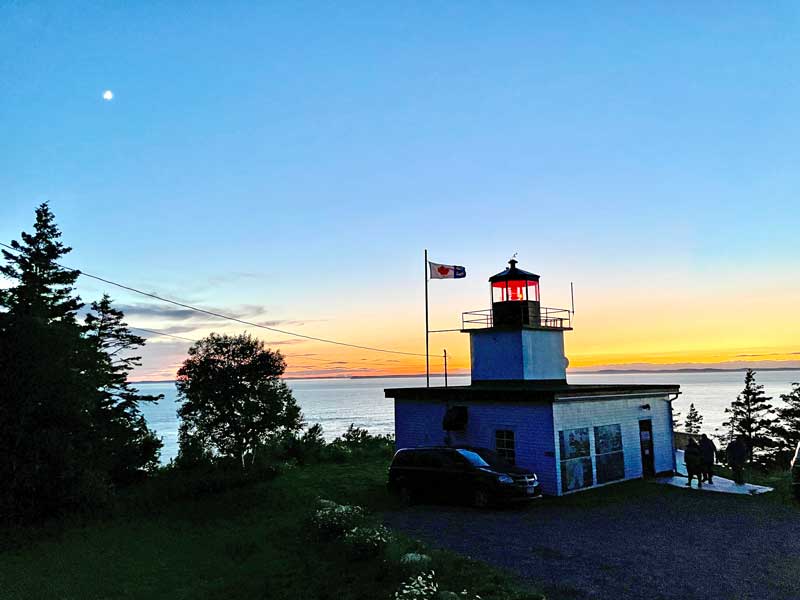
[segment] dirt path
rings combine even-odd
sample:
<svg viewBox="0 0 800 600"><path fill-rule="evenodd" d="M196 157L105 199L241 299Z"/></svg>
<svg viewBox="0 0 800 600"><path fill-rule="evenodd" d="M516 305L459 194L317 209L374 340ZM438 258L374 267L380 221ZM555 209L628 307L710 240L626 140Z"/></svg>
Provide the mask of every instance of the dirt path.
<svg viewBox="0 0 800 600"><path fill-rule="evenodd" d="M509 570L548 591L548 598L637 599L800 599L800 510L755 497L731 496L668 488L643 482L634 482L608 488L561 499L546 499L531 507L483 512L459 506L419 506L385 514L387 524L434 545L446 548Z"/></svg>

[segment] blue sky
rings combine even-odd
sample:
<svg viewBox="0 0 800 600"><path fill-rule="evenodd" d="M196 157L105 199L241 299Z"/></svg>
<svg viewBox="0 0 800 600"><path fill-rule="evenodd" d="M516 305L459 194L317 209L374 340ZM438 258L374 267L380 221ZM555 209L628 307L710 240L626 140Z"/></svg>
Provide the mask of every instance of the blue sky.
<svg viewBox="0 0 800 600"><path fill-rule="evenodd" d="M467 265L469 278L434 289L436 324L452 326L461 310L484 307L487 280L516 251L523 267L541 273L544 304L565 305L570 281L576 281L580 306L597 307L583 333L573 332L577 353L642 356L651 351L599 333L612 304L618 319L634 313L654 349L662 332L645 324L670 318L666 296L679 296L678 304L741 328L735 306L773 315L743 337L688 331L686 344L665 339L665 349L689 361L707 350L763 348L785 353L800 334L800 318L783 312L798 298L798 214L800 114L798 5L791 3L608 3L315 3L252 6L245 3L13 3L0 3L0 238L7 242L30 224L34 205L48 199L74 251L69 262L92 272L207 306L245 312L296 323L304 331L406 349L420 349L421 249L428 247L434 260ZM80 290L89 299L103 290L86 282ZM465 357L464 340L447 341ZM106 88L116 95L110 103L101 98ZM174 326L166 317L149 325Z"/></svg>

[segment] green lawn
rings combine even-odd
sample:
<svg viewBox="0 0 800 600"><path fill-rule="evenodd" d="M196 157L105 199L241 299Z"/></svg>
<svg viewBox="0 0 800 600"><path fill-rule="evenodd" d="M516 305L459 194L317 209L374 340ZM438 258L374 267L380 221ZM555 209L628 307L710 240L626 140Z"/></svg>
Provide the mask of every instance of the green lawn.
<svg viewBox="0 0 800 600"><path fill-rule="evenodd" d="M400 583L409 575L395 561L382 557L353 561L340 542L317 541L307 523L318 495L343 503L359 504L375 512L392 505L385 489L387 458L369 457L346 464L325 464L294 468L269 481L192 500L175 501L142 515L140 509L100 522L72 528L0 554L0 598L84 600L105 598L190 599L216 598L235 599L353 599L391 598ZM464 586L486 598L536 597L520 594L510 577L450 553L433 552L434 565L443 588L460 591ZM395 558L404 552L423 548L418 543L400 538L386 553Z"/></svg>

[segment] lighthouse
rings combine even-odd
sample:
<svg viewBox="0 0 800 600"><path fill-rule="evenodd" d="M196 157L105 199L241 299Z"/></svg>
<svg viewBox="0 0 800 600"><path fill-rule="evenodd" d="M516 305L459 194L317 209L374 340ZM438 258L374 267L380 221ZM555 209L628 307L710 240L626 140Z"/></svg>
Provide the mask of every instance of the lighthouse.
<svg viewBox="0 0 800 600"><path fill-rule="evenodd" d="M529 381L565 383L568 363L564 350L564 332L571 330L571 313L568 309L542 307L540 301L539 275L518 268L516 260L512 259L505 270L490 277L491 309L466 312L462 314L462 331L470 335L471 372L473 383L497 381Z"/></svg>
<svg viewBox="0 0 800 600"><path fill-rule="evenodd" d="M461 314L461 331L470 337L471 384L462 386L399 388L385 389L385 396L394 400L396 448L421 447L479 447L493 450L507 461L537 473L544 494L561 495L629 479L673 474L675 462L671 404L680 392L676 384L568 383L564 336L572 327L572 313L569 309L544 307L541 303L539 275L519 268L516 260L510 260L506 269L488 278L491 307Z"/></svg>

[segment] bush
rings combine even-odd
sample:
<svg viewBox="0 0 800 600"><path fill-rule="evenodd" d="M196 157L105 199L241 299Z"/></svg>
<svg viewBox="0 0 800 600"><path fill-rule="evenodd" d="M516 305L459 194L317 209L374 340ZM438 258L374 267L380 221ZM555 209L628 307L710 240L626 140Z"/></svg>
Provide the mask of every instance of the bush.
<svg viewBox="0 0 800 600"><path fill-rule="evenodd" d="M350 447L363 445L368 442L371 437L368 430L354 426L352 422L345 433L339 438L336 439L343 444Z"/></svg>
<svg viewBox="0 0 800 600"><path fill-rule="evenodd" d="M395 594L395 600L411 600L421 598L437 598L439 588L435 578L435 573L432 569L429 573L422 573L406 581Z"/></svg>
<svg viewBox="0 0 800 600"><path fill-rule="evenodd" d="M353 529L360 525L364 518L364 510L359 506L340 505L327 500L319 500L317 509L312 519L312 523L319 534L324 537L335 537Z"/></svg>
<svg viewBox="0 0 800 600"><path fill-rule="evenodd" d="M284 444L286 456L302 464L315 462L320 460L326 445L323 435L323 430L321 424L317 423L308 428L301 436L294 434L287 437Z"/></svg>
<svg viewBox="0 0 800 600"><path fill-rule="evenodd" d="M346 532L344 538L345 543L348 545L355 555L361 558L372 556L382 552L391 539L391 533L386 527L379 525L374 527L356 527Z"/></svg>
<svg viewBox="0 0 800 600"><path fill-rule="evenodd" d="M346 432L325 447L326 458L335 462L343 462L355 456L380 455L389 458L394 454L394 437L390 435L370 435L368 430L357 427L351 423Z"/></svg>
<svg viewBox="0 0 800 600"><path fill-rule="evenodd" d="M400 559L400 564L406 568L415 572L427 571L431 566L432 562L432 558L428 555L423 553L411 552L403 555Z"/></svg>

